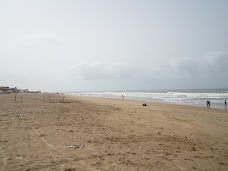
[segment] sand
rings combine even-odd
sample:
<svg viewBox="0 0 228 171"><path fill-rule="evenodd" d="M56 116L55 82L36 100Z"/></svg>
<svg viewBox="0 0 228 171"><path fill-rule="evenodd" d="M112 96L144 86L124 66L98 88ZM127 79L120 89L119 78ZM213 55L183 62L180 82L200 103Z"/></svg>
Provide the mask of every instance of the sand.
<svg viewBox="0 0 228 171"><path fill-rule="evenodd" d="M0 95L0 170L4 171L15 170L31 171L35 170L76 171L111 170L117 170L130 171L138 170L142 171L149 170L209 170L213 171L218 170L228 170L228 110L207 108L154 103L147 103L147 106L141 106L145 102L116 99L109 99L89 97L65 97L63 102L63 95L45 94L18 94L16 104L14 94Z"/></svg>

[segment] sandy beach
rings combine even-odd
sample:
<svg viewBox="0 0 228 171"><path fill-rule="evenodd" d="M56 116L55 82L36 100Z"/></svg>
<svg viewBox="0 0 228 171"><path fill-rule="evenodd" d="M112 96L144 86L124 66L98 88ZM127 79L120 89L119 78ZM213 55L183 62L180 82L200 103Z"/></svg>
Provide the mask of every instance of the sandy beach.
<svg viewBox="0 0 228 171"><path fill-rule="evenodd" d="M90 97L72 97L59 95L39 93L41 94L18 94L16 103L14 94L0 95L0 171L16 170L29 171L41 170L70 171L88 171L111 170L123 171L170 170L176 171L181 170L209 170L213 171L220 170L228 170L228 110L176 105L153 103L147 103L147 106L141 106L145 102L117 99L110 99Z"/></svg>

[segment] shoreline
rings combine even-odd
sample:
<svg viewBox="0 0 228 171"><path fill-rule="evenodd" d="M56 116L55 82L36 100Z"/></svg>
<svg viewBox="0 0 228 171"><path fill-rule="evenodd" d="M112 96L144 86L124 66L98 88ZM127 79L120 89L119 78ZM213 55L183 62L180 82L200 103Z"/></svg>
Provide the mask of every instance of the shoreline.
<svg viewBox="0 0 228 171"><path fill-rule="evenodd" d="M78 99L84 101L88 101L94 103L98 102L99 103L106 103L108 104L114 102L118 102L114 104L122 105L120 104L125 102L127 102L126 103L136 107L143 107L142 104L146 102L147 106L146 106L143 108L151 107L155 106L164 107L164 109L170 108L171 109L176 109L178 110L183 108L186 109L202 110L206 110L208 111L210 110L215 111L219 111L223 112L223 111L228 113L228 110L222 109L223 108L218 108L199 106L195 105L197 106L192 105L182 104L157 102L149 101L138 100L128 99L124 99L112 98L104 97L86 96L82 96L68 95L66 96L75 100Z"/></svg>
<svg viewBox="0 0 228 171"><path fill-rule="evenodd" d="M66 96L72 97L76 96L74 97L86 97L91 98L89 97L95 98L110 99L123 100L136 101L144 103L146 102L147 103L155 103L159 104L176 105L184 106L197 107L212 109L215 109L228 110L228 106L223 105L223 108L222 105L218 106L213 106L213 104L209 107L208 108L206 103L205 101L205 106L203 105L197 104L199 105L195 104L195 105L193 104L179 103L159 101L146 100L140 99L127 99L126 97L123 99L115 97L104 97L89 95L70 95L66 94Z"/></svg>

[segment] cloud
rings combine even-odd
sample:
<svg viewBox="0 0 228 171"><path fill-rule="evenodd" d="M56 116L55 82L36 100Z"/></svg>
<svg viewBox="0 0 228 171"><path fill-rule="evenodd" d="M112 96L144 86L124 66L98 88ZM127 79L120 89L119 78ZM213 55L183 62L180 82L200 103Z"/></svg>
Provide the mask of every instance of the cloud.
<svg viewBox="0 0 228 171"><path fill-rule="evenodd" d="M213 51L201 56L197 56L177 58L170 59L156 65L150 67L146 66L139 71L135 80L136 81L140 82L142 87L146 87L146 89L161 88L161 89L172 88L224 88L228 87L228 82L227 78L228 72L228 54L223 51Z"/></svg>
<svg viewBox="0 0 228 171"><path fill-rule="evenodd" d="M226 52L218 51L213 51L215 52L210 52L205 55L189 57L177 58L158 64L154 65L153 63L150 65L137 65L122 63L115 63L89 62L80 63L73 66L70 70L71 74L73 74L74 79L86 80L92 83L100 85L102 80L102 84L107 84L112 80L113 85L111 85L115 90L116 84L120 85L123 87L127 87L135 89L143 89L166 88L223 88L228 86L227 76L228 72L227 65L228 67L228 56Z"/></svg>
<svg viewBox="0 0 228 171"><path fill-rule="evenodd" d="M228 67L228 54L224 52L220 51L216 51L214 52L210 52L206 55L205 56L193 57L187 57L183 58L176 63L177 64L173 66L176 72L181 74L179 75L193 77L200 76L204 76L204 77L208 75L208 76L212 75L215 76L224 75L228 74L227 65Z"/></svg>
<svg viewBox="0 0 228 171"><path fill-rule="evenodd" d="M185 86L196 88L200 87L207 88L217 87L218 88L222 87L223 88L228 86L228 82L227 78L228 72L227 65L228 67L228 55L226 52L220 51L212 51L214 52L210 52L205 55L201 56L189 57L185 57L178 60L172 62L169 67L171 75L176 82L180 85L185 85L182 87L187 87Z"/></svg>
<svg viewBox="0 0 228 171"><path fill-rule="evenodd" d="M135 66L124 63L109 63L97 62L93 62L87 63L89 62L84 62L73 66L70 68L70 72L72 72L75 77L86 80L101 80L120 79L127 79L131 78L135 76L137 72L137 70Z"/></svg>

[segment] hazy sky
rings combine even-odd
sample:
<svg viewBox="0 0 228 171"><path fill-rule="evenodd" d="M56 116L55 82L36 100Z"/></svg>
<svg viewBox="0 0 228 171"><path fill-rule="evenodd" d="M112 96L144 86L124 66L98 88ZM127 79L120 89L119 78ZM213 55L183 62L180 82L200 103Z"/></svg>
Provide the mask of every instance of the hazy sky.
<svg viewBox="0 0 228 171"><path fill-rule="evenodd" d="M228 88L228 0L222 0L95 0L0 0L0 85L21 88L28 88L32 90L53 91L105 90L118 90L180 88Z"/></svg>

